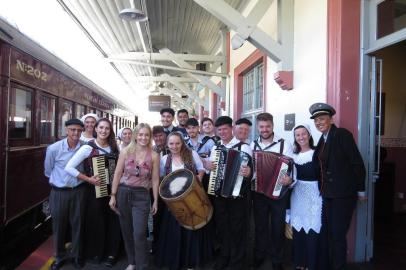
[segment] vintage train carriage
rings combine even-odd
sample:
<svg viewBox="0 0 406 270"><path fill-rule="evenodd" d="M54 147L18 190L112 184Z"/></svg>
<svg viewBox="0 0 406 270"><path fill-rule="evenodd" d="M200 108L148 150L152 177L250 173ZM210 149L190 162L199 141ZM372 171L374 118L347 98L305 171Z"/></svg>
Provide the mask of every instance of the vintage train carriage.
<svg viewBox="0 0 406 270"><path fill-rule="evenodd" d="M123 126L135 126L137 118L112 97L78 72L0 18L0 194L0 244L3 250L9 239L13 239L15 233L20 234L21 230L30 229L40 223L45 216L42 212L43 203L47 201L49 190L48 182L43 171L43 163L47 145L51 144L65 135L64 122L71 117L80 117L87 112L94 112L113 121L115 131Z"/></svg>

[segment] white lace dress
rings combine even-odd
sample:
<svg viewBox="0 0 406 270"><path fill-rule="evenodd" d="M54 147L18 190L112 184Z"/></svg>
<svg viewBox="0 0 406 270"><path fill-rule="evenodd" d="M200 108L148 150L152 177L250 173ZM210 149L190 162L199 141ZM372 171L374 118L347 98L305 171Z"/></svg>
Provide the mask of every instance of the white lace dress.
<svg viewBox="0 0 406 270"><path fill-rule="evenodd" d="M296 231L300 231L302 228L308 234L310 229L319 234L321 226L321 219L322 199L319 193L318 182L315 177L316 175L312 161L314 150L310 150L306 152L297 154L293 156L295 164L295 172L294 177L297 181L293 188L291 199L290 222L292 226Z"/></svg>

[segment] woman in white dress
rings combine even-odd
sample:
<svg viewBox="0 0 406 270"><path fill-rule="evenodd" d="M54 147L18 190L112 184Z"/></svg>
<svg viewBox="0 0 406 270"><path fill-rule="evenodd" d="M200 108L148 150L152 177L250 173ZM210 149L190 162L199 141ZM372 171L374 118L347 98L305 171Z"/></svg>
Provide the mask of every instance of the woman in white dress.
<svg viewBox="0 0 406 270"><path fill-rule="evenodd" d="M312 159L314 151L313 139L310 132L310 128L306 125L299 125L294 128L294 153L293 157L295 165L294 176L295 183L291 197L291 212L290 220L293 230L293 261L296 269L305 269L312 270L317 269L317 260L319 237L321 226L321 215L322 201L319 190L317 175Z"/></svg>
<svg viewBox="0 0 406 270"><path fill-rule="evenodd" d="M82 115L81 121L83 122L84 126L84 132L82 132L80 139L83 143L86 143L96 138L95 131L95 127L96 123L99 119L97 115L93 113L89 113L83 116Z"/></svg>
<svg viewBox="0 0 406 270"><path fill-rule="evenodd" d="M129 127L122 127L117 133L117 137L118 137L120 141L119 148L120 151L131 143L131 140L133 132L131 128Z"/></svg>

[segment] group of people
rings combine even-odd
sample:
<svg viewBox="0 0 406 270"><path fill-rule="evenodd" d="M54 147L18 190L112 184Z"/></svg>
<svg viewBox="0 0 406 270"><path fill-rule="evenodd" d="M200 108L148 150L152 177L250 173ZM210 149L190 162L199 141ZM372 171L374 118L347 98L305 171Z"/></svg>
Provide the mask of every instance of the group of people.
<svg viewBox="0 0 406 270"><path fill-rule="evenodd" d="M293 131L294 144L275 134L273 116L265 112L257 115L255 124L259 137L250 142L249 137L252 122L242 117L234 122L229 116L220 116L215 121L206 117L199 121L190 117L185 109L177 112L178 126L174 126L175 111L169 107L160 111L162 125L151 128L147 123L140 123L134 130L125 127L119 131L120 146L117 145L115 136L110 120L89 113L80 119L71 119L65 122L67 138L48 146L45 162L45 173L51 185L50 201L54 235L55 261L50 268L59 269L70 256L75 268L82 268L85 259L91 263L99 263L103 260L106 265L112 266L117 258L120 245L123 241L128 260L127 270L148 269L149 258L147 237L148 217L153 214L153 234L152 251L157 266L172 269L192 269L214 260L213 269L247 269L246 258L251 211L254 219L254 245L252 266L256 269L261 267L268 257L269 249L273 270L283 269L284 235L287 219L293 230L293 259L294 269L346 269L346 239L357 198L365 198L364 189L365 169L362 159L352 135L347 129L335 127L333 119L335 109L326 103L315 103L308 109L318 131L323 134L315 147L310 127L305 124L296 126ZM211 173L216 167L214 151L221 148L240 150L250 157L248 163L241 166L238 172L243 178L239 196L227 197L209 195L214 211L214 217L205 227L195 230L188 230L180 224L158 196L159 183L167 174L180 169L187 169L193 172L206 191ZM293 159L294 168L291 174L284 175L280 180L280 184L290 188L287 194L278 199L273 199L250 188L256 176L252 156L255 151L275 152ZM100 178L91 171L90 158L99 155L104 155L117 160L111 187L110 197L96 198L94 186L100 185ZM71 228L72 254L66 254L65 244L68 228Z"/></svg>

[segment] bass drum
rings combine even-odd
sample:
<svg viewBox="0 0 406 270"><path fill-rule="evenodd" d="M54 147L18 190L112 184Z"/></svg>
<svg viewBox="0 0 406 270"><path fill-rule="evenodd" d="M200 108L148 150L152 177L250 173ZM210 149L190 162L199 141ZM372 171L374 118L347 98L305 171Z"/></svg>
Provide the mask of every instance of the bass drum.
<svg viewBox="0 0 406 270"><path fill-rule="evenodd" d="M176 170L165 177L162 181L159 187L159 194L173 215L181 225L187 229L196 230L206 225L212 217L213 213L213 208L207 195L198 179L190 170L183 169L181 170Z"/></svg>

